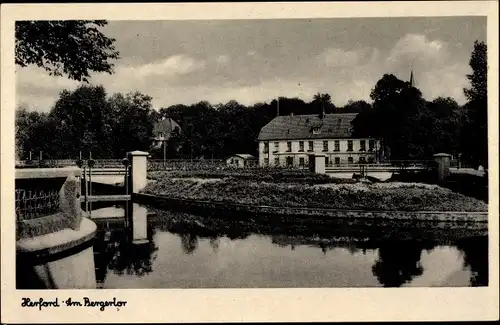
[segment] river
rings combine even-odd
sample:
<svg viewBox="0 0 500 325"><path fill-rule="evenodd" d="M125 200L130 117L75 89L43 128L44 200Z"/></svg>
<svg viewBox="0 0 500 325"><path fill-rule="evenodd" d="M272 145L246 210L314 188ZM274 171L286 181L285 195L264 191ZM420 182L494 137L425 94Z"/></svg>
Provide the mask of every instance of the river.
<svg viewBox="0 0 500 325"><path fill-rule="evenodd" d="M415 287L484 286L488 284L488 236L444 240L392 236L374 239L372 235L357 236L352 232L347 236L340 236L339 232L319 224L314 231L306 227L261 227L235 221L218 221L212 216L199 216L170 211L160 211L133 203L126 209L122 206L96 208L92 213L92 219L99 225L94 251L98 287L107 289L152 288L262 288Z"/></svg>

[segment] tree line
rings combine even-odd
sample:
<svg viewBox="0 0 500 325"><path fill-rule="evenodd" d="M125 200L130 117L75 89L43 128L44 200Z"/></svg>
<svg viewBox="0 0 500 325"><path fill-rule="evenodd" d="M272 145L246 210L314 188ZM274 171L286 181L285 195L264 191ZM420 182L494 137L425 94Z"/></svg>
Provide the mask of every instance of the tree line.
<svg viewBox="0 0 500 325"><path fill-rule="evenodd" d="M248 153L257 155L257 138L261 128L278 115L292 114L359 113L353 122L354 135L362 137L368 136L381 138L385 149L392 159L431 159L433 153L444 152L461 156L461 160L470 164L487 166L487 60L487 49L485 43L476 41L470 60L472 72L468 77L471 87L464 90L468 102L460 106L454 99L441 97L431 101L424 100L419 89L391 74L386 74L377 82L370 95L373 102L351 101L343 106L335 106L329 94L317 93L309 103L299 98L280 97L275 100L248 105L243 105L234 100L216 105L203 101L190 105L178 104L156 110L152 108L151 97L140 92L108 95L102 86L82 85L73 91L63 90L49 113L32 112L20 107L16 113L16 148L19 159L26 159L30 152L43 152L45 157L56 158L77 158L81 151L86 159L91 152L93 158L122 158L128 150L148 150L156 157L163 157L163 148L152 149L154 124L163 118L173 118L180 126L182 130L175 130L167 143L167 158L222 158L235 153Z"/></svg>

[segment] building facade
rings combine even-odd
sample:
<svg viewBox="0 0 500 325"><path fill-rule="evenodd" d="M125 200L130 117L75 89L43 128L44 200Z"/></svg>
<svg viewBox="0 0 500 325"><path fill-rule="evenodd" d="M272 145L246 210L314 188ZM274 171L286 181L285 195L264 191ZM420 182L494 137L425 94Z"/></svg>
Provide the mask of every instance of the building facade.
<svg viewBox="0 0 500 325"><path fill-rule="evenodd" d="M327 114L323 116L313 115L300 115L278 116L262 128L258 138L259 166L291 166L304 167L308 166L308 156L313 153L325 155L325 166L331 166L345 164L378 163L382 156L381 143L379 139L371 138L352 138L352 128L351 123L357 114Z"/></svg>

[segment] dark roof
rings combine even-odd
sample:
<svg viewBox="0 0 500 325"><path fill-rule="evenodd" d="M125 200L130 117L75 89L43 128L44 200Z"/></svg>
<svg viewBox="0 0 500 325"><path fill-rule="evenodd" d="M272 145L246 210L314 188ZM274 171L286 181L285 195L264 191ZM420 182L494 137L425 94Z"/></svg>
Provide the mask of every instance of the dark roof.
<svg viewBox="0 0 500 325"><path fill-rule="evenodd" d="M358 113L345 113L343 114L327 114L321 119L318 115L298 115L278 116L261 129L257 140L286 140L309 139L342 138L348 138L352 136L352 128L351 123ZM319 130L318 134L313 133L314 127Z"/></svg>
<svg viewBox="0 0 500 325"><path fill-rule="evenodd" d="M249 154L234 154L227 157L229 158L237 156L245 160L249 160L256 159L253 155Z"/></svg>
<svg viewBox="0 0 500 325"><path fill-rule="evenodd" d="M169 137L170 135L176 127L179 128L179 132L181 129L179 125L179 124L172 119L170 118L166 118L154 124L153 133L155 137L159 137L159 134L162 133L164 134L164 137Z"/></svg>

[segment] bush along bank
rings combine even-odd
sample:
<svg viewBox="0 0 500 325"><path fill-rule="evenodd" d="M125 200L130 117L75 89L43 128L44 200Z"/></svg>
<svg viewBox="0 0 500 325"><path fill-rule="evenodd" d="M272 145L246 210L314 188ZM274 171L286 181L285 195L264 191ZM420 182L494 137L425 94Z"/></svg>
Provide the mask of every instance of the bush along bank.
<svg viewBox="0 0 500 325"><path fill-rule="evenodd" d="M347 184L317 184L275 183L254 181L231 178L207 181L188 179L172 179L165 177L149 185L144 189L143 193L162 196L173 199L209 201L223 203L278 207L301 207L325 209L386 211L432 211L487 212L487 204L479 200L456 193L436 185L409 183L379 183L369 184L365 183Z"/></svg>

